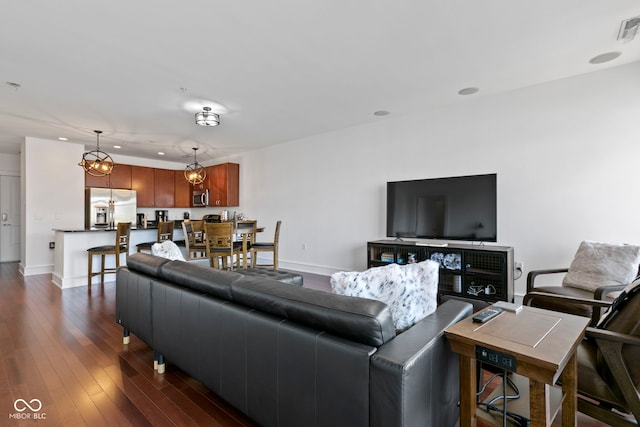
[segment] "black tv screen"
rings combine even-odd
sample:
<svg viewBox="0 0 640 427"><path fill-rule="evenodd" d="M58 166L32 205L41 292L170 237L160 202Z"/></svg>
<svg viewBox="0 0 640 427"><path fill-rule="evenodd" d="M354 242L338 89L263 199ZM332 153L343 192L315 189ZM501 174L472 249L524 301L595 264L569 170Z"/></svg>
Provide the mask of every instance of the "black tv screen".
<svg viewBox="0 0 640 427"><path fill-rule="evenodd" d="M497 242L497 215L496 174L480 175L391 182L387 182L387 237Z"/></svg>

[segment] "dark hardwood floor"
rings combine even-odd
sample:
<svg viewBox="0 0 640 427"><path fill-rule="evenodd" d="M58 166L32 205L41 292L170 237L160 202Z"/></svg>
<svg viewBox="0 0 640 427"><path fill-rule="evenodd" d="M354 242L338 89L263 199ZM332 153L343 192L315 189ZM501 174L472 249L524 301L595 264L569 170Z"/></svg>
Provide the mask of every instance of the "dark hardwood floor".
<svg viewBox="0 0 640 427"><path fill-rule="evenodd" d="M52 284L50 274L23 278L18 272L17 263L0 263L0 426L251 426L255 424L196 381L168 362L166 374L158 374L154 371L152 350L132 334L130 345L122 345L122 328L114 321L115 283L61 290ZM306 287L329 290L328 277L303 273ZM587 421L581 416L578 425L601 426L605 424ZM42 404L38 412L25 407L25 402L37 410L38 401Z"/></svg>
<svg viewBox="0 0 640 427"><path fill-rule="evenodd" d="M51 283L50 275L22 277L18 272L16 263L2 263L0 269L0 425L87 426L251 426L255 424L196 381L173 366L168 365L167 373L161 375L154 372L152 349L132 335L130 344L122 345L122 328L114 321L115 283L61 290ZM22 398L37 410L37 398L43 407L37 412L16 410L13 403ZM17 409L25 409L23 402L17 401Z"/></svg>

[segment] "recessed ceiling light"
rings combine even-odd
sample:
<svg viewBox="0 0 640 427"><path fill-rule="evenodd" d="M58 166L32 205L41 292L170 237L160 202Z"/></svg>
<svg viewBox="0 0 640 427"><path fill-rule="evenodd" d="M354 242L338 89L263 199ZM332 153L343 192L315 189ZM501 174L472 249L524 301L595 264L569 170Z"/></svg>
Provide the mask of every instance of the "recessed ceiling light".
<svg viewBox="0 0 640 427"><path fill-rule="evenodd" d="M388 111L382 110L378 110L380 111L375 111L373 114L376 116L385 116L390 114L390 112Z"/></svg>
<svg viewBox="0 0 640 427"><path fill-rule="evenodd" d="M617 59L621 54L621 52L617 52L615 51L613 52L609 52L598 55L594 57L589 60L589 63L594 64L599 64L608 62Z"/></svg>
<svg viewBox="0 0 640 427"><path fill-rule="evenodd" d="M158 152L157 154L162 156L166 154L163 152Z"/></svg>
<svg viewBox="0 0 640 427"><path fill-rule="evenodd" d="M68 141L68 138L64 137L59 137L57 138L61 141Z"/></svg>
<svg viewBox="0 0 640 427"><path fill-rule="evenodd" d="M123 148L119 145L114 145L113 148L116 149L120 149Z"/></svg>
<svg viewBox="0 0 640 427"><path fill-rule="evenodd" d="M479 88L473 87L469 87L467 88L462 89L457 93L460 95L469 95L477 93L479 90Z"/></svg>

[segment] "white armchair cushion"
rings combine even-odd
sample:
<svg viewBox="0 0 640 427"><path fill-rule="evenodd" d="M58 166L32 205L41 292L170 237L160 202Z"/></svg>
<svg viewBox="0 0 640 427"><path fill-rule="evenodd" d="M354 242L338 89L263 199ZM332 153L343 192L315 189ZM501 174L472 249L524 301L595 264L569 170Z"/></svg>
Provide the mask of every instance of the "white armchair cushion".
<svg viewBox="0 0 640 427"><path fill-rule="evenodd" d="M401 332L436 310L437 304L437 296L439 264L430 260L418 263L403 265L392 264L385 266L372 268L363 272L339 272L332 275L330 281L333 293L350 296L354 296L381 301L388 305L393 319L396 331Z"/></svg>
<svg viewBox="0 0 640 427"><path fill-rule="evenodd" d="M566 275L563 280L562 286L578 288L593 291L602 286L625 285L631 283L638 274L638 270L640 263L640 246L591 242L592 241L583 241L580 245Z"/></svg>

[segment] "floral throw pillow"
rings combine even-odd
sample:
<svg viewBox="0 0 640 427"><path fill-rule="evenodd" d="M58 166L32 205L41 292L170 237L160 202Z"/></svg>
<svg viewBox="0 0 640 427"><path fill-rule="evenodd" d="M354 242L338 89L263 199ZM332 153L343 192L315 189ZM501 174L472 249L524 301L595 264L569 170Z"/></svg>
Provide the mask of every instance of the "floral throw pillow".
<svg viewBox="0 0 640 427"><path fill-rule="evenodd" d="M180 249L174 242L169 240L166 240L161 243L154 243L152 246L152 253L153 255L165 258L172 260L176 260L185 261L184 257Z"/></svg>
<svg viewBox="0 0 640 427"><path fill-rule="evenodd" d="M336 294L366 298L380 301L388 304L395 326L396 332L401 332L435 311L437 306L437 296L439 264L430 260L418 263L403 265L392 264L385 266L372 268L362 272L339 272L332 275L330 280L332 292Z"/></svg>

